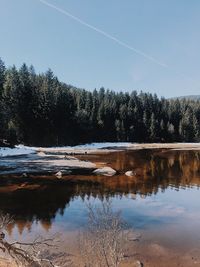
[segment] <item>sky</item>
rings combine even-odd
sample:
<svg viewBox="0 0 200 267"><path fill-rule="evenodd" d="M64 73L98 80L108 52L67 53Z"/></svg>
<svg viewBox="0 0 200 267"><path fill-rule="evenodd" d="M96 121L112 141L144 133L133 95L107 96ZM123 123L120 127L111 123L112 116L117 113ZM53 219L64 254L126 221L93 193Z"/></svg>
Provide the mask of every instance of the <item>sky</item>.
<svg viewBox="0 0 200 267"><path fill-rule="evenodd" d="M117 91L130 91L134 90L155 93L159 96L170 97L200 94L200 0L194 0L0 0L0 56L9 67L15 64L18 68L24 62L35 67L37 73L44 72L50 67L57 77L62 81L72 85L90 90L103 87Z"/></svg>

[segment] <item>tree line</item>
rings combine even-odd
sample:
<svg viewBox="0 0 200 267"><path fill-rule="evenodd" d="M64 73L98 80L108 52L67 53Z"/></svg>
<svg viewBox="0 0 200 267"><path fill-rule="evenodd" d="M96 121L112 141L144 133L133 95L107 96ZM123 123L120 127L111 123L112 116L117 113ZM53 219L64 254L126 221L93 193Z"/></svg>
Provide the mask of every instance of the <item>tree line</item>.
<svg viewBox="0 0 200 267"><path fill-rule="evenodd" d="M116 92L102 88L98 90L89 91L84 89L79 89L73 86L60 82L50 69L41 74L36 74L33 66L28 67L25 63L18 69L14 66L7 68L0 58L0 138L1 142L7 142L11 144L22 143L29 145L43 146L56 145L70 145L87 142L114 141L147 142L187 142L200 141L200 102L191 100L181 99L169 99L159 98L154 94L132 91L131 93L125 92Z"/></svg>

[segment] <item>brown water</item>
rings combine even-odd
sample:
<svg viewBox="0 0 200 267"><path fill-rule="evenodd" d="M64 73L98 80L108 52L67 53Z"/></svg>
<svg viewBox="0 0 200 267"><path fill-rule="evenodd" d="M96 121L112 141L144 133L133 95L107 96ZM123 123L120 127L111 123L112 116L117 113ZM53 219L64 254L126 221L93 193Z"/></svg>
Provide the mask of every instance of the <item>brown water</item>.
<svg viewBox="0 0 200 267"><path fill-rule="evenodd" d="M167 258L166 249L190 257L195 250L195 257L191 256L191 263L195 262L196 266L200 266L200 262L196 257L200 250L200 152L196 151L143 150L137 151L114 152L104 155L84 155L81 159L93 161L101 165L107 165L112 167L118 171L117 175L112 177L84 176L71 176L65 184L55 183L51 185L43 183L39 185L35 184L27 185L19 188L12 185L0 188L0 210L10 214L15 217L15 223L9 226L8 231L11 238L26 238L28 234L33 235L37 234L50 235L56 232L62 232L62 234L72 233L85 225L86 221L86 203L89 201L97 204L104 199L112 199L112 204L114 209L122 211L122 215L129 225L142 235L140 246L148 246L148 249L153 247L155 253ZM127 177L124 173L129 170L134 170L134 177ZM185 266L183 265L173 265L176 266ZM167 264L165 266L171 266Z"/></svg>

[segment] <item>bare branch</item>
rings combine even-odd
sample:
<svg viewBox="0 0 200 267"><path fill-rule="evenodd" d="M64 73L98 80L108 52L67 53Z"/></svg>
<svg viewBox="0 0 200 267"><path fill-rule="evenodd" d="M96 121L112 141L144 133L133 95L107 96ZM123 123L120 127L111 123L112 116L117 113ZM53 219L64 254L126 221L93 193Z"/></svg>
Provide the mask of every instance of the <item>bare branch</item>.
<svg viewBox="0 0 200 267"><path fill-rule="evenodd" d="M56 267L56 266L51 260L41 257L40 258L41 252L41 250L45 248L55 247L54 240L54 238L51 238L45 239L40 236L35 238L36 239L31 242L21 242L17 241L10 243L6 240L6 236L4 232L4 231L9 224L13 222L13 220L8 214L4 215L5 214L0 213L0 250L15 262L17 266L38 267L47 266L47 262L49 267Z"/></svg>

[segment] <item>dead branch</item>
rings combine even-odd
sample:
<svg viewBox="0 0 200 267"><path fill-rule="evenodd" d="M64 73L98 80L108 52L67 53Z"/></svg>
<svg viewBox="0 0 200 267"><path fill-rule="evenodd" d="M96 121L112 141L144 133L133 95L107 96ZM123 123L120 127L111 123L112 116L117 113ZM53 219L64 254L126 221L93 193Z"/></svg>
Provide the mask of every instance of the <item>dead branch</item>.
<svg viewBox="0 0 200 267"><path fill-rule="evenodd" d="M10 243L6 240L6 235L4 231L9 224L13 222L13 220L9 215L5 215L1 213L0 214L0 250L6 255L14 261L17 266L38 267L43 267L45 262L45 266L55 267L57 266L50 260L42 257L40 256L41 252L44 248L55 247L54 240L54 238L51 238L45 239L40 236L36 238L31 242L21 242L17 241Z"/></svg>

